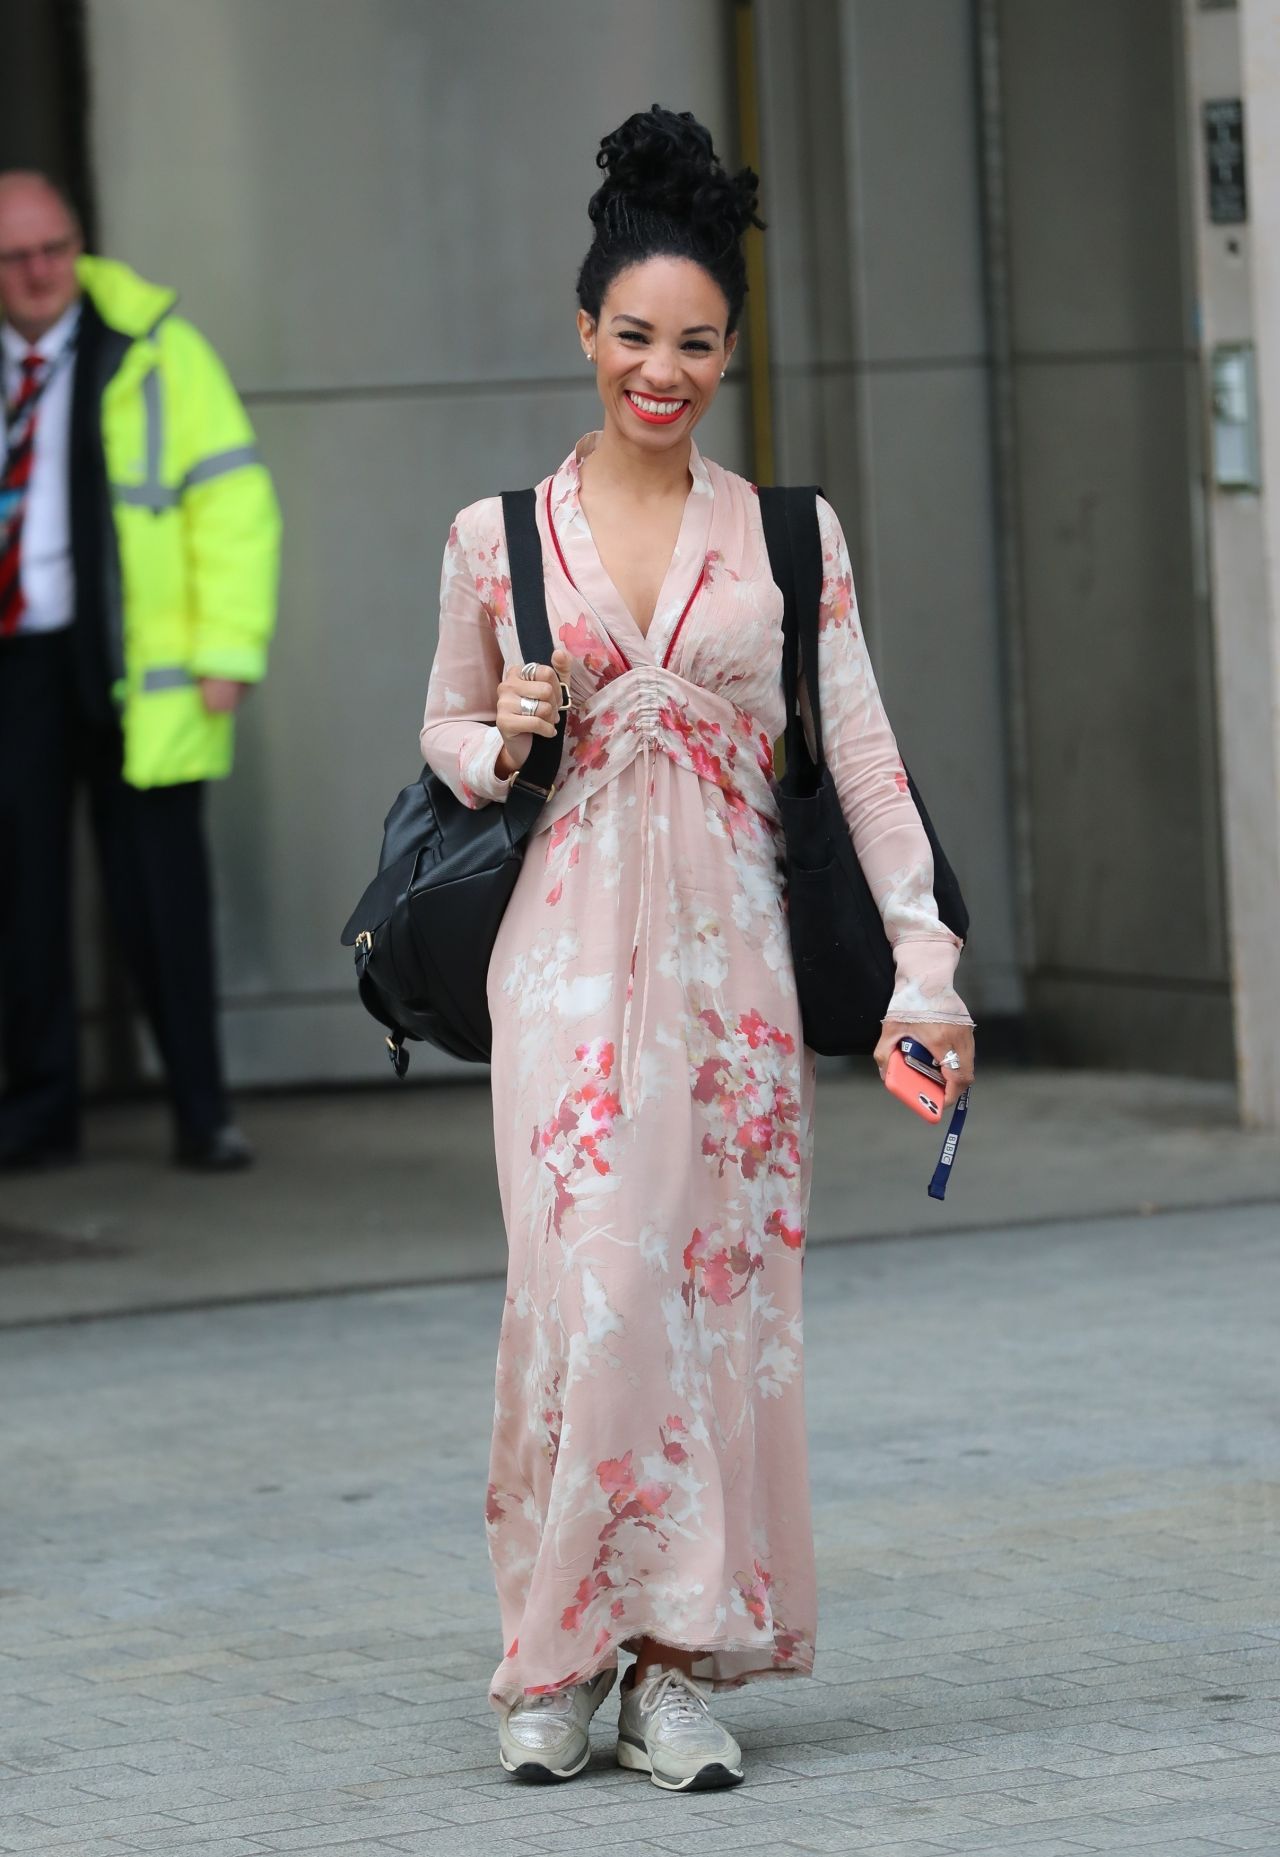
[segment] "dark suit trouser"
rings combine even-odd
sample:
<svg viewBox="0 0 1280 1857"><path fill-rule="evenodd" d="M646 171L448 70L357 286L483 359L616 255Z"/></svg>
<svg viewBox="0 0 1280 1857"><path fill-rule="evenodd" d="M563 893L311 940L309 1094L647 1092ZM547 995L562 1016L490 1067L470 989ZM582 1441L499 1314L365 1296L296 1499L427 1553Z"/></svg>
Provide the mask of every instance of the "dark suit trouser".
<svg viewBox="0 0 1280 1857"><path fill-rule="evenodd" d="M0 1103L0 1151L47 1144L73 1145L78 1135L79 1087L72 915L72 827L75 792L84 785L110 914L126 961L164 1063L178 1129L198 1140L229 1119L218 1042L211 885L203 822L203 786L198 783L135 791L121 777L121 738L115 724L86 721L77 697L70 631L0 640L0 1057L6 1088Z"/></svg>

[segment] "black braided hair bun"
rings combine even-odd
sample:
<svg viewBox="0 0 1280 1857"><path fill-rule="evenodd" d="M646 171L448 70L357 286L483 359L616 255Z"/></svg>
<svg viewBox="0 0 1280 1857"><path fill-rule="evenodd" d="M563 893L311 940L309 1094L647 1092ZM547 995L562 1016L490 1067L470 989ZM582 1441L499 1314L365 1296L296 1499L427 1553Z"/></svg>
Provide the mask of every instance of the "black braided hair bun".
<svg viewBox="0 0 1280 1857"><path fill-rule="evenodd" d="M589 202L588 213L594 225L607 227L620 208L688 224L700 245L710 255L720 255L739 240L750 225L763 223L757 218L758 176L748 167L731 176L716 156L710 132L689 112L673 112L655 104L650 110L636 113L603 139L595 162L607 177Z"/></svg>
<svg viewBox="0 0 1280 1857"><path fill-rule="evenodd" d="M686 257L702 265L719 285L728 303L728 333L736 328L746 294L746 270L740 242L748 227L764 225L757 215L759 178L748 166L731 175L716 154L710 133L690 112L674 112L657 105L635 114L602 139L595 161L605 177L588 204L594 239L578 275L578 303L596 319L608 288L621 271L656 255Z"/></svg>

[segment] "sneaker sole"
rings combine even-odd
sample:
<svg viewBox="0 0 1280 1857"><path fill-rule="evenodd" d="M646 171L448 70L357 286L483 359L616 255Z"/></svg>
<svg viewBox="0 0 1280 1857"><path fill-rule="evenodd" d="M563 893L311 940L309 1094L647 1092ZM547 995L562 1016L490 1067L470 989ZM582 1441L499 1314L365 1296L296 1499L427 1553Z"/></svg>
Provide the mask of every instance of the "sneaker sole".
<svg viewBox="0 0 1280 1857"><path fill-rule="evenodd" d="M509 1761L504 1750L500 1750L500 1763L507 1774L520 1782L538 1784L562 1782L571 1779L584 1770L590 1759L590 1746L575 1766L558 1769L532 1759L514 1763Z"/></svg>
<svg viewBox="0 0 1280 1857"><path fill-rule="evenodd" d="M667 1791L711 1790L733 1786L744 1781L744 1772L741 1767L731 1768L720 1762L713 1762L699 1769L693 1774L681 1779L667 1777L655 1769L647 1752L627 1741L619 1740L617 1747L617 1762L622 1768L647 1773L653 1784Z"/></svg>

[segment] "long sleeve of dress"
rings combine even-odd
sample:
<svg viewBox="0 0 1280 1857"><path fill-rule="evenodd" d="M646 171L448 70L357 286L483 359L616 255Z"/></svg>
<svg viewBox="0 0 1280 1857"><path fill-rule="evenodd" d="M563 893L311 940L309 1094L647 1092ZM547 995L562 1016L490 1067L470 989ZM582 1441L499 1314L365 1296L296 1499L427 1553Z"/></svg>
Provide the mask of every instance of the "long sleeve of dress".
<svg viewBox="0 0 1280 1857"><path fill-rule="evenodd" d="M430 677L420 742L423 758L465 804L473 808L506 798L512 782L498 778L496 766L503 743L495 722L497 691L505 669L498 633L510 615L510 581L504 558L477 559L466 543L470 531L484 533L483 504L461 512L452 527L444 555L440 593L439 639Z"/></svg>
<svg viewBox="0 0 1280 1857"><path fill-rule="evenodd" d="M973 1023L952 982L962 943L940 919L933 893L933 856L910 793L898 748L882 703L862 633L846 544L835 512L821 498L818 504L823 563L818 666L825 753L859 860L881 913L894 954L896 983L887 1018L909 1022Z"/></svg>

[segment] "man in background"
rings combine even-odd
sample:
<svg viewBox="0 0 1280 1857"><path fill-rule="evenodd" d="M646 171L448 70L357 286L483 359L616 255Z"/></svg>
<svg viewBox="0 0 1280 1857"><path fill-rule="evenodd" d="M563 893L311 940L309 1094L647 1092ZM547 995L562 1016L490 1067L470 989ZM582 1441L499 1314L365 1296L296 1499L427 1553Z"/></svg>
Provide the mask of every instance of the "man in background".
<svg viewBox="0 0 1280 1857"><path fill-rule="evenodd" d="M264 673L276 608L279 508L246 414L218 358L193 326L173 313L176 295L115 261L86 255L72 203L43 175L0 172L0 320L5 410L0 469L0 1070L0 1168L53 1164L76 1157L80 1130L71 886L73 798L85 788L110 912L166 1070L180 1163L219 1171L248 1164L253 1154L230 1118L219 1049L210 880L202 814L205 783L230 772L235 707Z"/></svg>

